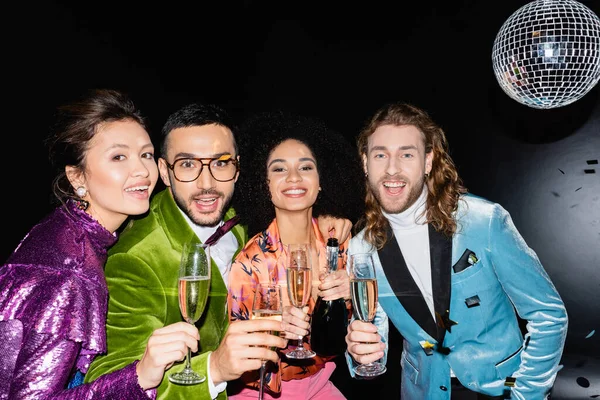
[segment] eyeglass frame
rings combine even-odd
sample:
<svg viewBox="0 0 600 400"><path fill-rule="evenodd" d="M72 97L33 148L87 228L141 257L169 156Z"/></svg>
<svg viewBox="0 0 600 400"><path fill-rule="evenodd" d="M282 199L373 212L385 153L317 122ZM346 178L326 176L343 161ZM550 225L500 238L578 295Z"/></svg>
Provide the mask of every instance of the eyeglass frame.
<svg viewBox="0 0 600 400"><path fill-rule="evenodd" d="M236 175L239 171L239 161L232 156L227 161L233 163L236 168L235 172L231 178L227 180L221 180L216 178L213 173L210 165L212 161L221 159L224 155L217 157L206 157L202 158L188 157L182 157L174 160L172 165L167 160L163 158L164 161L167 166L173 173L174 178L178 181L183 183L187 183L195 181L200 177L204 169L204 166L208 166L209 172L212 178L219 182L228 182L235 179ZM200 162L201 166L200 170L196 178L189 180L182 180L177 177L174 171L175 164L182 160L192 160ZM206 163L205 160L209 160Z"/></svg>

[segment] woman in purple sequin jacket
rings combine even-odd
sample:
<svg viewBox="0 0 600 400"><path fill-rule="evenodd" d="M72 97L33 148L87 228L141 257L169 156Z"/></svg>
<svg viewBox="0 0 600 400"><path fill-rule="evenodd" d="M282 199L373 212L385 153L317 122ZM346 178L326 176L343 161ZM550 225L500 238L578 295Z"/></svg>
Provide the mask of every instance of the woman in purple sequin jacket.
<svg viewBox="0 0 600 400"><path fill-rule="evenodd" d="M51 161L58 171L52 187L60 205L30 230L0 270L0 399L143 399L155 397L155 387L161 382L165 370L185 356L188 346L196 352L199 340L197 329L183 321L157 330L150 337L143 357L122 369L101 377L86 385L81 381L95 355L106 352L105 326L108 294L103 269L108 248L117 240L117 231L129 216L141 214L148 210L150 196L158 178L153 146L140 113L124 94L110 90L93 90L82 98L58 109L56 126L48 140Z"/></svg>

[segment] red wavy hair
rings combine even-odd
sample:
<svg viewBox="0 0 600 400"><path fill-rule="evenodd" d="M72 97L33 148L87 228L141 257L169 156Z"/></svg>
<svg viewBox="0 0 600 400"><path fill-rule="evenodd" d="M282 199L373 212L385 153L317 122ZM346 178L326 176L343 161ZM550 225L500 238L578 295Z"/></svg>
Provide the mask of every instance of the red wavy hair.
<svg viewBox="0 0 600 400"><path fill-rule="evenodd" d="M360 156L366 156L368 152L368 139L378 127L385 125L393 125L398 126L411 125L416 127L422 134L424 140L426 153L433 152L432 168L426 180L428 191L426 211L426 220L438 231L450 237L456 232L457 225L454 215L461 195L467 192L458 173L454 163L449 154L447 140L444 132L441 127L437 125L425 111L407 103L391 103L380 108L367 123L361 131L357 140L358 151ZM366 189L365 206L365 214L356 224L357 231L365 228L365 239L378 249L382 248L387 240L387 232L388 222L382 213L381 207L365 180Z"/></svg>

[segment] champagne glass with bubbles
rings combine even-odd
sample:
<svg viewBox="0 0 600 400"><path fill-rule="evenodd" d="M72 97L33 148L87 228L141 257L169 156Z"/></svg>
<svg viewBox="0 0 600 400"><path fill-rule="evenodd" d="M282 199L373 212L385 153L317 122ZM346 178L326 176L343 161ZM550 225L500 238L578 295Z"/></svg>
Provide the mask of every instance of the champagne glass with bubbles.
<svg viewBox="0 0 600 400"><path fill-rule="evenodd" d="M257 285L253 301L252 312L252 319L270 319L282 322L283 307L282 302L281 287L276 284L268 284L265 283ZM266 361L263 359L260 371L259 394L259 400L263 400L263 390ZM274 335L279 335L279 332L269 332Z"/></svg>
<svg viewBox="0 0 600 400"><path fill-rule="evenodd" d="M378 289L374 265L372 257L370 253L359 253L350 255L349 266L350 286L354 315L356 319L365 322L372 322L375 316L378 300ZM358 365L354 370L357 375L367 377L372 377L380 375L386 372L386 367L379 362L370 362L372 363Z"/></svg>
<svg viewBox="0 0 600 400"><path fill-rule="evenodd" d="M286 271L288 295L291 303L294 307L301 308L307 305L311 295L312 281L312 270L310 260L310 250L307 244L290 244L287 246L286 263ZM293 359L306 359L314 357L316 353L309 349L303 347L303 336L299 336L297 348L286 353L286 357Z"/></svg>
<svg viewBox="0 0 600 400"><path fill-rule="evenodd" d="M207 301L209 291L211 266L210 249L209 245L192 242L188 243L184 243L179 270L179 283L178 290L180 310L185 321L191 324L195 324L202 314ZM184 370L169 375L170 382L182 385L194 385L204 382L206 378L194 371L191 367L191 350L188 348Z"/></svg>

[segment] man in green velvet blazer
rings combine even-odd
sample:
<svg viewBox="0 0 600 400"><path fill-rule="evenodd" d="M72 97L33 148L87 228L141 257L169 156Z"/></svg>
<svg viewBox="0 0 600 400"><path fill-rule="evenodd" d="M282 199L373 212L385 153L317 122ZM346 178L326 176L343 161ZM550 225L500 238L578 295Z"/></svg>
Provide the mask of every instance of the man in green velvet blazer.
<svg viewBox="0 0 600 400"><path fill-rule="evenodd" d="M107 327L107 354L95 358L85 378L88 382L141 358L146 347L146 342L154 330L182 320L178 302L178 270L183 243L194 240L204 242L224 223L235 216L235 211L230 205L239 171L239 157L232 124L224 110L212 105L189 104L170 115L162 130L163 141L159 163L160 176L167 188L153 196L148 214L141 218L132 220L121 233L117 244L110 249L105 271L109 292ZM276 361L278 355L268 347L286 347L286 341L276 336L263 334L258 331L280 331L279 322L264 320L236 321L228 326L227 299L227 278L231 263L248 239L248 233L242 225L236 225L211 246L212 269L209 298L202 317L196 324L200 334L199 352L192 357L192 368L208 378L202 383L191 386L182 386L168 382L167 375L184 369L182 364L175 365L167 372L156 392L157 399L226 399L226 381L237 379L243 372L260 369L261 359ZM344 235L349 233L349 220L328 220L320 225L325 232L334 225ZM136 191L135 185L124 190Z"/></svg>

